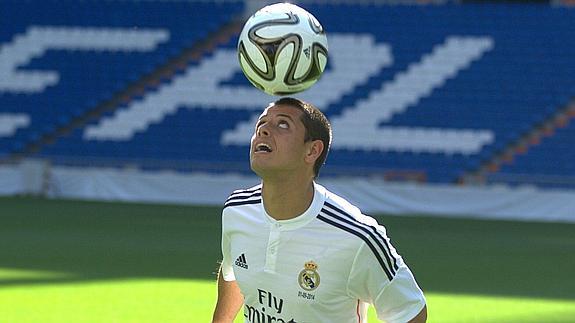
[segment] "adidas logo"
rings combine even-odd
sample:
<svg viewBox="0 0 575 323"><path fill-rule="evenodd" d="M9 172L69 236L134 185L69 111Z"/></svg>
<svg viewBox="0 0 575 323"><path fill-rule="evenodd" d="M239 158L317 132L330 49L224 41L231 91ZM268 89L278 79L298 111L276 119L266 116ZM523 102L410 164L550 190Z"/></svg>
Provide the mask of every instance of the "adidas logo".
<svg viewBox="0 0 575 323"><path fill-rule="evenodd" d="M242 253L235 261L235 265L245 269L248 269L248 265L246 259L245 254Z"/></svg>

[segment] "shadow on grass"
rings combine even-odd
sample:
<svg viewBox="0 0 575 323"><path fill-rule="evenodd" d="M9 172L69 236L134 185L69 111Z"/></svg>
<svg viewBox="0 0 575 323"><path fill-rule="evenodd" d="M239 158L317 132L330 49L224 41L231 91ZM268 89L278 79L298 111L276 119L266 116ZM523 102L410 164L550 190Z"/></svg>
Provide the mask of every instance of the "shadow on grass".
<svg viewBox="0 0 575 323"><path fill-rule="evenodd" d="M66 277L75 282L80 279L93 280L144 277L214 279L220 257L220 210L216 208L130 204L66 201L54 201L39 199L19 198L11 199L1 198L0 203L0 268L45 271L63 274L54 278L54 282L61 283L66 282ZM0 287L18 284L48 283L51 279L43 277L36 279L30 277L5 279L0 275Z"/></svg>
<svg viewBox="0 0 575 323"><path fill-rule="evenodd" d="M207 207L174 206L46 200L25 198L0 198L0 269L40 270L61 274L54 277L2 277L0 272L0 288L36 284L59 284L106 280L145 278L214 280L220 253L220 209ZM546 298L575 299L575 281L571 276L575 269L575 225L466 220L418 217L387 217L378 218L386 227L393 242L413 271L424 291Z"/></svg>

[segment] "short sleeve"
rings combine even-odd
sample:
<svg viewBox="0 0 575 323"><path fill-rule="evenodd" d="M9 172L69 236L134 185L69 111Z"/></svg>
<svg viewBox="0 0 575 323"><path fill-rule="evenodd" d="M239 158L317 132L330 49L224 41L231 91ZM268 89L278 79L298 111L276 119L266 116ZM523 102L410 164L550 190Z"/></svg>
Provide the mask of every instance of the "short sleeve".
<svg viewBox="0 0 575 323"><path fill-rule="evenodd" d="M233 266L231 256L231 246L228 232L226 230L226 224L225 209L222 215L222 236L221 245L223 260L222 258L221 271L224 281L232 281L236 280L235 275L233 270Z"/></svg>
<svg viewBox="0 0 575 323"><path fill-rule="evenodd" d="M368 245L364 243L359 250L351 270L348 283L348 292L350 296L359 299L364 302L372 304L375 308L379 319L388 322L400 322L404 323L415 317L423 308L426 302L423 294L410 270L400 257L396 254L397 269L384 267L386 265L385 258L383 264L379 261L373 251Z"/></svg>

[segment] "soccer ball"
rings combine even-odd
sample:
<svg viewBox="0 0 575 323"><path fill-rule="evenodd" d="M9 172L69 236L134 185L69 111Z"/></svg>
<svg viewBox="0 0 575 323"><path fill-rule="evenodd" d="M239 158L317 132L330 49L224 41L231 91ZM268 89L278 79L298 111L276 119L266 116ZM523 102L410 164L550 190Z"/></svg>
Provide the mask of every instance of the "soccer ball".
<svg viewBox="0 0 575 323"><path fill-rule="evenodd" d="M304 91L314 84L320 77L326 66L328 54L327 38L323 28L317 19L307 11L295 5L287 3L278 3L261 8L247 20L239 37L238 48L239 63L245 75L254 86L271 95L286 95Z"/></svg>

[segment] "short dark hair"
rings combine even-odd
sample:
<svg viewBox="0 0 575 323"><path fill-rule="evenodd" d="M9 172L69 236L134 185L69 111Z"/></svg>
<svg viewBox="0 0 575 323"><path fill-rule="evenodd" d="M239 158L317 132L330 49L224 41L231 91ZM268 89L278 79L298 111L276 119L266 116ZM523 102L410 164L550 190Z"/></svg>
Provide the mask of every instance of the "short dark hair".
<svg viewBox="0 0 575 323"><path fill-rule="evenodd" d="M324 147L324 149L314 164L314 174L317 179L320 169L326 161L332 139L332 131L330 122L324 114L316 107L310 103L291 97L284 97L274 102L272 105L285 105L294 107L302 111L301 120L306 130L304 141L308 142L312 140L322 140Z"/></svg>

